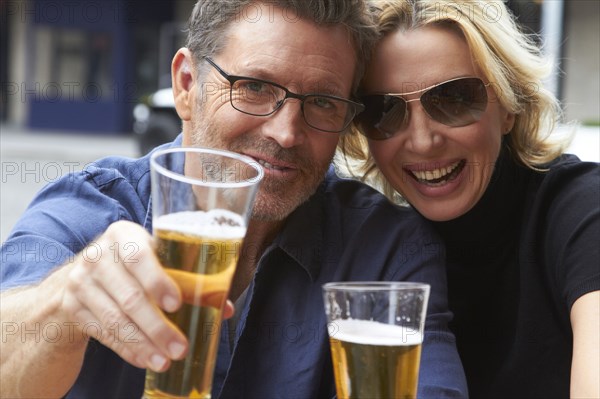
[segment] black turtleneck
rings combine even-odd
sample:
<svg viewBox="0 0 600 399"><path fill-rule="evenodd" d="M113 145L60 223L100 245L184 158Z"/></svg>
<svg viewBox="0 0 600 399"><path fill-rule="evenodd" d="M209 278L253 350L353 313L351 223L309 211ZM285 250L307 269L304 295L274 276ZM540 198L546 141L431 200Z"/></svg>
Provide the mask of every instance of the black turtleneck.
<svg viewBox="0 0 600 399"><path fill-rule="evenodd" d="M465 215L451 221L434 223L447 244L449 303L455 317L451 327L457 338L457 344L468 380L471 398L502 397L568 397L572 348L572 337L569 319L569 308L578 297L588 292L600 289L600 255L597 243L600 236L600 176L598 164L580 162L575 156L564 156L551 163L547 172L537 172L521 166L514 161L508 149L504 146L496 164L490 185L477 205Z"/></svg>

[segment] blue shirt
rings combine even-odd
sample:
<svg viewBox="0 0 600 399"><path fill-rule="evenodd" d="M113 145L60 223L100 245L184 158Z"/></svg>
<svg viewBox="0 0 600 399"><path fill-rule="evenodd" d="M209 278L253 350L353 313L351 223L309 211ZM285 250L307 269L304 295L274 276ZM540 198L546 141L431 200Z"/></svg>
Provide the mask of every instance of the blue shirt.
<svg viewBox="0 0 600 399"><path fill-rule="evenodd" d="M447 326L451 316L447 308L444 251L440 240L425 221L411 209L394 207L383 196L361 183L339 179L331 169L315 194L290 215L281 231L260 260L243 305L235 310L242 313L235 331L229 331L229 323L223 323L213 386L213 398L333 398L335 390L321 287L326 282L348 280L383 280L428 282L431 289L421 363L419 386L419 397L466 397L467 388L454 339ZM2 265L1 278L2 289L36 283L88 245L112 223L121 220L133 221L151 230L149 160L147 156L138 160L110 157L98 161L81 172L68 175L44 188L33 201L1 248ZM143 390L145 370L131 366L101 344L92 340L88 346L80 376L66 397L79 398L140 398Z"/></svg>

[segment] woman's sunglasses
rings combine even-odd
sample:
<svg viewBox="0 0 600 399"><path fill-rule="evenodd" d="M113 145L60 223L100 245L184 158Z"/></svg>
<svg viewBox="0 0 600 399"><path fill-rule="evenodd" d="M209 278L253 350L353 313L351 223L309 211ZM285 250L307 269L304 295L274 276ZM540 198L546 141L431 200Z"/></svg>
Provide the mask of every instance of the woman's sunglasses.
<svg viewBox="0 0 600 399"><path fill-rule="evenodd" d="M401 93L374 94L361 96L360 100L365 106L365 110L356 116L356 121L361 131L367 138L375 140L384 140L393 136L404 126L408 119L408 102L420 101L427 114L434 120L447 126L456 127L466 126L479 120L482 116L486 108L488 100L486 88L486 84L481 79L474 77L462 77L443 82L427 88L411 92ZM422 92L421 96L416 99L407 100L402 97Z"/></svg>

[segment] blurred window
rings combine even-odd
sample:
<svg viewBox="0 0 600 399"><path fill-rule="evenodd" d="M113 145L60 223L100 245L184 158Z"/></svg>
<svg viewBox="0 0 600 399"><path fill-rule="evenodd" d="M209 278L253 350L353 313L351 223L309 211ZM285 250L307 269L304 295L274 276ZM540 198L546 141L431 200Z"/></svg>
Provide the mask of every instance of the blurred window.
<svg viewBox="0 0 600 399"><path fill-rule="evenodd" d="M78 100L84 97L110 100L113 88L111 83L114 81L112 63L112 34L108 32L61 28L40 25L36 27L35 32L36 53L35 60L35 82L40 84L39 91L47 101L57 98L64 100Z"/></svg>

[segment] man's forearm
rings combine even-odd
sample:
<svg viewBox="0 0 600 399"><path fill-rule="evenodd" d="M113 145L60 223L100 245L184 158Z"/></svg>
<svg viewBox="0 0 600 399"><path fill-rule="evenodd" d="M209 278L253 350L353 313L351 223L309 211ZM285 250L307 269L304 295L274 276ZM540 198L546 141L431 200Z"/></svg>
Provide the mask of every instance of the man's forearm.
<svg viewBox="0 0 600 399"><path fill-rule="evenodd" d="M0 374L0 396L13 398L50 397L61 397L70 389L80 370L87 343L87 339L83 335L80 327L65 318L60 310L61 300L61 280L67 270L64 268L54 273L38 286L14 289L1 294L0 299L0 314L2 325L2 335L0 343L0 366L2 370Z"/></svg>

